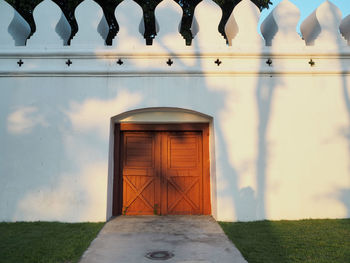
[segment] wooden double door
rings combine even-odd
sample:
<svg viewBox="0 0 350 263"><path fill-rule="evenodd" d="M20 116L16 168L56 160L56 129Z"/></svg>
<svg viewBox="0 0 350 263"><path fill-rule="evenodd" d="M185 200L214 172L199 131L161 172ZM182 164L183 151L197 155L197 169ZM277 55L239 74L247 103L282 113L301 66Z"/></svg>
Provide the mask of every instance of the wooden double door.
<svg viewBox="0 0 350 263"><path fill-rule="evenodd" d="M210 214L209 156L208 147L207 125L200 124L174 125L132 125L122 125L120 132L120 166L119 173L121 184L119 188L122 193L118 196L122 197L120 213L126 215L150 215L155 214L159 215L176 214L182 215L187 214Z"/></svg>

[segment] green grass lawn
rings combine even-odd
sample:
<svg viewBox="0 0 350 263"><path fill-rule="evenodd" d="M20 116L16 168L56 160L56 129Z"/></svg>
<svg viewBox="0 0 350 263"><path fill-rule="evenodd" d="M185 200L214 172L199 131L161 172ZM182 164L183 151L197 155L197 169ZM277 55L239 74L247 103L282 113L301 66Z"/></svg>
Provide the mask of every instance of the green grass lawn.
<svg viewBox="0 0 350 263"><path fill-rule="evenodd" d="M312 263L346 263L350 262L350 219L342 220L312 220L290 221L264 221L243 223L239 222L237 223L219 222L224 231L240 251L249 263L256 263L260 262L273 263L295 262Z"/></svg>
<svg viewBox="0 0 350 263"><path fill-rule="evenodd" d="M46 263L56 262L63 263L70 263L77 262L105 223L72 223L42 222L20 222L18 223L0 223L0 262L5 263L9 262L22 263L30 262L37 263L41 262Z"/></svg>

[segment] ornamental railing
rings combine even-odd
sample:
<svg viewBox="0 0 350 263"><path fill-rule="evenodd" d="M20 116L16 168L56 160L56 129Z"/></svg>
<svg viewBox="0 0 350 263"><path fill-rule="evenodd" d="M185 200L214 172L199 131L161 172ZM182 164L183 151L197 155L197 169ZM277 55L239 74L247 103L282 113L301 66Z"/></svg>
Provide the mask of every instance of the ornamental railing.
<svg viewBox="0 0 350 263"><path fill-rule="evenodd" d="M179 32L179 27L182 16L182 8L172 0L163 0L155 9L157 33L151 46L147 45L143 36L144 26L142 8L132 0L125 0L116 7L115 16L119 26L119 32L111 41L110 46L105 45L109 32L109 27L101 7L92 0L85 0L75 9L75 15L78 26L78 32L71 38L72 29L66 18L59 7L50 0L45 0L36 7L33 14L37 30L30 36L31 29L26 21L4 0L0 0L0 52L16 49L25 50L33 49L40 50L61 49L65 50L76 49L84 50L89 49L103 49L127 52L148 52L160 50L168 53L187 50L200 52L209 49L216 52L257 52L261 50L272 50L276 48L282 50L298 50L314 48L318 50L350 50L350 15L343 18L340 9L329 1L324 2L309 16L301 24L299 34L296 29L300 18L300 10L288 0L283 1L277 5L261 25L261 35L258 31L258 25L260 14L259 10L250 0L244 0L236 6L225 26L226 39L219 33L218 28L222 13L220 7L211 0L204 0L196 6L191 29L193 37L191 45L187 46L185 40Z"/></svg>

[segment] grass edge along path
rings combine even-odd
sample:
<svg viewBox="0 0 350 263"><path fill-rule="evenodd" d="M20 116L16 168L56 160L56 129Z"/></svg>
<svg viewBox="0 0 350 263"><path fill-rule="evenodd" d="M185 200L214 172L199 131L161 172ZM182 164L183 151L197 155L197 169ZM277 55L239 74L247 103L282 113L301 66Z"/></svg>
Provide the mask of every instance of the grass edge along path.
<svg viewBox="0 0 350 263"><path fill-rule="evenodd" d="M74 263L78 262L84 252L103 227L104 223L70 223L48 222L22 222L10 223L0 222L0 261L6 263L24 263L28 262L43 263Z"/></svg>
<svg viewBox="0 0 350 263"><path fill-rule="evenodd" d="M315 220L288 221L268 221L246 222L218 222L228 237L240 251L246 260L250 263L275 263L299 262L318 263L343 263L350 262L350 219L335 219Z"/></svg>

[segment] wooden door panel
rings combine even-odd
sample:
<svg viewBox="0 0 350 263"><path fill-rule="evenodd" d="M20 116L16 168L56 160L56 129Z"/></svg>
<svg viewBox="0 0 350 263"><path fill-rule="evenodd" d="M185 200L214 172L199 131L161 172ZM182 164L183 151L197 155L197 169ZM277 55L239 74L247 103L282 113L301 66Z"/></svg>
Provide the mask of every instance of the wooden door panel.
<svg viewBox="0 0 350 263"><path fill-rule="evenodd" d="M200 185L198 177L184 176L179 176L175 177L167 177L167 192L168 196L167 203L167 214L199 214L201 209L200 205L201 201L200 194Z"/></svg>
<svg viewBox="0 0 350 263"><path fill-rule="evenodd" d="M135 176L124 176L123 179L124 180L123 189L124 196L123 209L124 214L132 215L133 214L153 214L154 207L155 201L156 183L154 177L142 176L139 175Z"/></svg>
<svg viewBox="0 0 350 263"><path fill-rule="evenodd" d="M190 135L184 136L179 133L176 135L169 135L168 140L168 168L175 169L179 169L183 168L185 169L192 168L196 168L199 163L198 142L198 138L194 136Z"/></svg>
<svg viewBox="0 0 350 263"><path fill-rule="evenodd" d="M162 143L162 175L164 178L164 188L167 190L162 195L165 203L162 207L167 214L202 214L202 137L201 132L168 132L163 136Z"/></svg>
<svg viewBox="0 0 350 263"><path fill-rule="evenodd" d="M175 130L182 125L175 126L169 125L169 130L157 130L158 126L152 126L145 130L143 126L131 125L128 131L128 125L124 125L121 130L120 151L121 158L120 171L122 182L122 214L128 215L173 214L210 214L210 192L208 167L208 133L205 127L199 131L185 130L186 131ZM195 127L189 124L187 128ZM205 126L196 125L200 128Z"/></svg>
<svg viewBox="0 0 350 263"><path fill-rule="evenodd" d="M157 175L157 167L159 152L157 149L157 141L156 134L151 132L123 132L123 154L123 163L122 167L123 183L123 214L127 215L146 214L153 214L156 206L159 201L159 178Z"/></svg>
<svg viewBox="0 0 350 263"><path fill-rule="evenodd" d="M155 153L154 151L155 145L155 141L154 134L141 133L135 134L137 133L125 133L125 149L124 166L125 168L130 167L135 167L154 168Z"/></svg>

